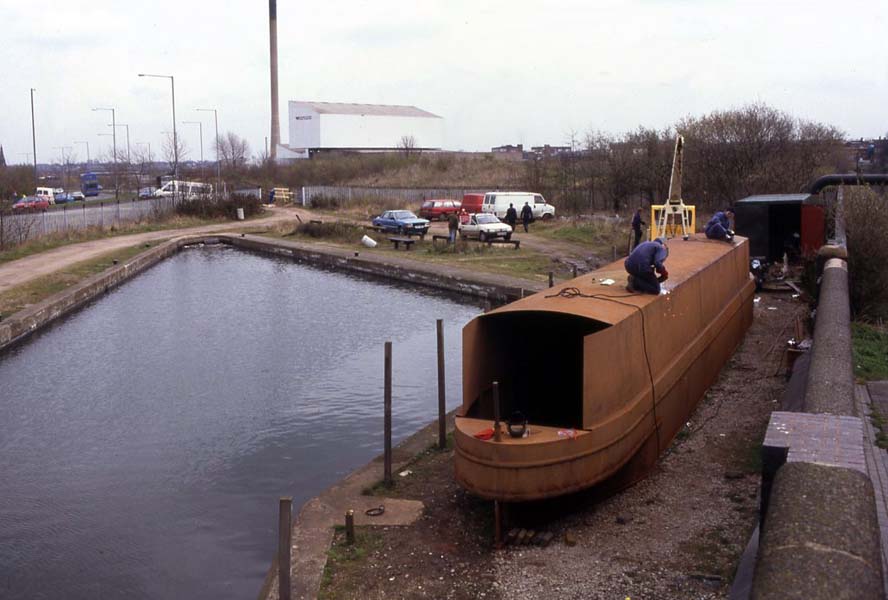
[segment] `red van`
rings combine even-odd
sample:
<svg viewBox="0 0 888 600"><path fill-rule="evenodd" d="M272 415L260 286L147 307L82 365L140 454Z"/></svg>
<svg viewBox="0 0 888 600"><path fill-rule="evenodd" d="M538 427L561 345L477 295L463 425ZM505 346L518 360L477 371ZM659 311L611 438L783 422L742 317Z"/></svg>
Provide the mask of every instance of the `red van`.
<svg viewBox="0 0 888 600"><path fill-rule="evenodd" d="M478 213L482 213L482 205L485 194L483 193L467 193L463 195L462 207L468 214Z"/></svg>

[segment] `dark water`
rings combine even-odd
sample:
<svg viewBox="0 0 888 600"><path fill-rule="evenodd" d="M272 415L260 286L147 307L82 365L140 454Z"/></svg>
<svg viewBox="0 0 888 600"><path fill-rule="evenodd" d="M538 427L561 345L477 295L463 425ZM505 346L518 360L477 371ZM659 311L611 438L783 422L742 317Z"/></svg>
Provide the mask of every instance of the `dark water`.
<svg viewBox="0 0 888 600"><path fill-rule="evenodd" d="M394 438L401 439L436 417L435 318L445 318L448 407L457 406L461 393L460 329L479 309L423 290L359 279L220 247L188 250L154 268L0 358L0 598L255 598L276 547L277 498L293 494L296 507L381 451L383 342L394 341Z"/></svg>

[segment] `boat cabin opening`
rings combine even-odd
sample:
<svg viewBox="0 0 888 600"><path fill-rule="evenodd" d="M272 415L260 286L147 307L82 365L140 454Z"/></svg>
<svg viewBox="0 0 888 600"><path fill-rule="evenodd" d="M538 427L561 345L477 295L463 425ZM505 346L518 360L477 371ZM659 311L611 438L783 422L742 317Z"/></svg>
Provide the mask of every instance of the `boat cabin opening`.
<svg viewBox="0 0 888 600"><path fill-rule="evenodd" d="M507 421L517 410L532 424L578 429L583 427L583 407L584 337L606 328L608 324L577 315L548 311L508 311L483 316L476 320L474 329L467 331L463 341L467 351L464 355L464 387L472 401L464 416L483 419L494 419L492 382L499 382L500 420Z"/></svg>

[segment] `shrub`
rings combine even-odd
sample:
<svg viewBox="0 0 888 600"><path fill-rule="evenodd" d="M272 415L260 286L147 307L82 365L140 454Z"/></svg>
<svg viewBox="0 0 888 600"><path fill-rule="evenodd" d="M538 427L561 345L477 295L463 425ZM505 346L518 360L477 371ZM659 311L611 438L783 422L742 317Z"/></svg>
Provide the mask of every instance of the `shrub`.
<svg viewBox="0 0 888 600"><path fill-rule="evenodd" d="M850 188L845 191L845 215L847 242L849 257L849 272L852 309L858 319L884 319L888 317L888 244L884 243L888 227L888 201L883 190L881 195L871 188Z"/></svg>
<svg viewBox="0 0 888 600"><path fill-rule="evenodd" d="M322 194L316 194L311 199L311 207L317 209L328 209L335 210L340 207L339 199L335 197Z"/></svg>
<svg viewBox="0 0 888 600"><path fill-rule="evenodd" d="M227 199L216 197L208 197L182 201L176 208L177 214L202 218L215 218L226 217L232 219L237 219L237 209L242 207L245 217L249 217L262 213L262 208L260 199L253 197L233 194Z"/></svg>

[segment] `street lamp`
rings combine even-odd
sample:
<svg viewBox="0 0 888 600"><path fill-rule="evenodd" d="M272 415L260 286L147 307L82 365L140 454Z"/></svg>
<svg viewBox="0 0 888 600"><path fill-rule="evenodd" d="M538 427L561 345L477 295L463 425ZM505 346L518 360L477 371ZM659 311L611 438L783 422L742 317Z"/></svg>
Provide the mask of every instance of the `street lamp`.
<svg viewBox="0 0 888 600"><path fill-rule="evenodd" d="M34 168L35 186L39 184L37 166L36 143L34 104L34 96L35 88L30 88L30 94L32 129L32 140L33 160Z"/></svg>
<svg viewBox="0 0 888 600"><path fill-rule="evenodd" d="M112 141L113 153L114 171L115 193L115 199L118 200L119 198L118 172L117 165L116 138L116 113L115 108L93 108L92 111L110 111L112 114Z"/></svg>
<svg viewBox="0 0 888 600"><path fill-rule="evenodd" d="M199 127L200 151L200 156L201 166L203 167L204 156L203 155L202 129L202 122L198 121L183 121L182 124L197 124Z"/></svg>
<svg viewBox="0 0 888 600"><path fill-rule="evenodd" d="M142 73L137 76L142 77L169 78L171 82L172 104L173 141L174 155L174 178L178 180L178 148L176 130L175 101L174 77L171 75L164 75L146 74Z"/></svg>
<svg viewBox="0 0 888 600"><path fill-rule="evenodd" d="M203 112L214 112L215 132L216 160L217 162L217 188L216 193L221 194L221 173L220 142L218 127L218 111L214 108L197 108L196 111Z"/></svg>
<svg viewBox="0 0 888 600"><path fill-rule="evenodd" d="M110 124L107 126L117 127L121 127L121 126L126 128L127 150L127 161L128 165L131 161L130 156L130 152L129 131L128 124Z"/></svg>
<svg viewBox="0 0 888 600"><path fill-rule="evenodd" d="M87 159L86 166L87 171L89 170L90 162L90 156L89 145L88 141L74 141L74 143L81 144L85 144L86 148Z"/></svg>

